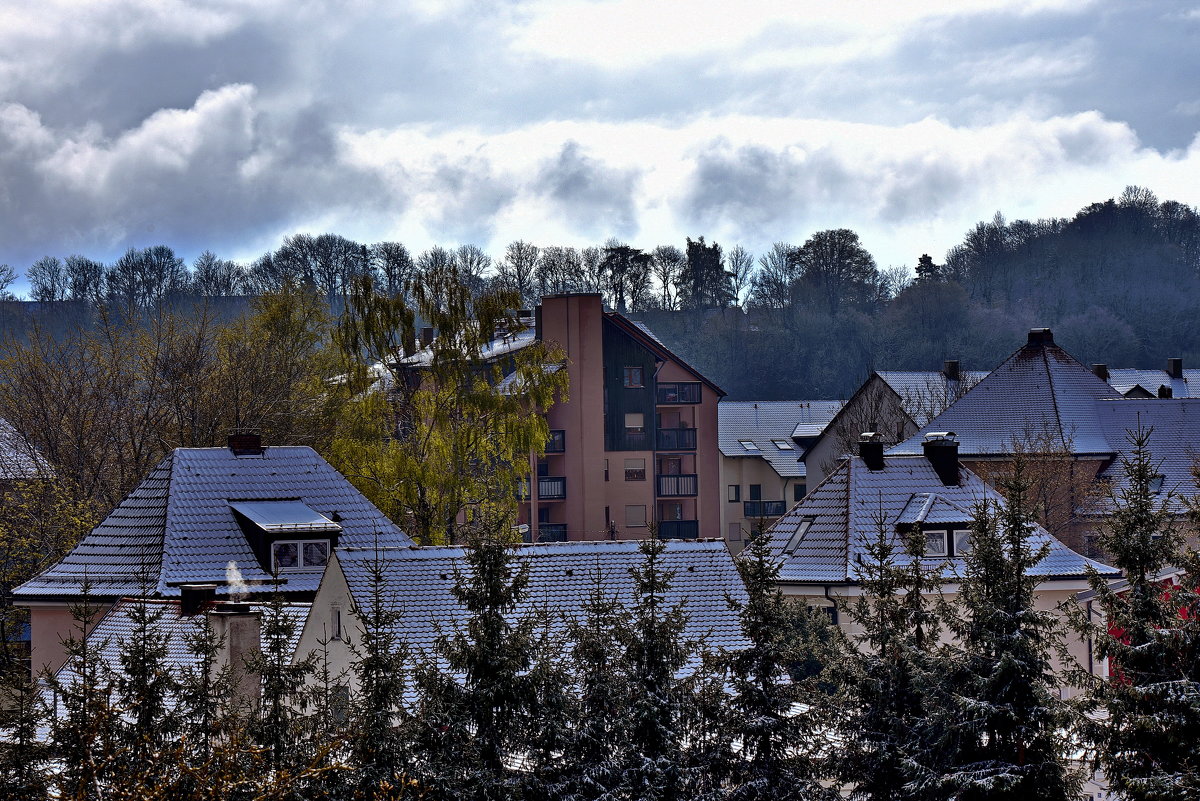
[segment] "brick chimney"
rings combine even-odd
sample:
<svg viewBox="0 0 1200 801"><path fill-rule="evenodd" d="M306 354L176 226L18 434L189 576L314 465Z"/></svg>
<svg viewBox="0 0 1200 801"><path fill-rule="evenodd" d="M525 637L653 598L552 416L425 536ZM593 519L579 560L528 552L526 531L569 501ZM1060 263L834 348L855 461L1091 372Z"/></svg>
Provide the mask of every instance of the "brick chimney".
<svg viewBox="0 0 1200 801"><path fill-rule="evenodd" d="M229 434L227 438L227 446L234 456L262 455L264 450L260 433L237 433Z"/></svg>
<svg viewBox="0 0 1200 801"><path fill-rule="evenodd" d="M878 433L874 432L863 432L858 443L859 455L871 472L883 471L884 467L884 445Z"/></svg>
<svg viewBox="0 0 1200 801"><path fill-rule="evenodd" d="M933 432L925 435L923 443L923 453L945 486L959 486L959 479L958 444L955 432Z"/></svg>
<svg viewBox="0 0 1200 801"><path fill-rule="evenodd" d="M1107 382L1110 376L1107 364L1101 363L1092 364L1092 372L1102 380Z"/></svg>
<svg viewBox="0 0 1200 801"><path fill-rule="evenodd" d="M1169 358L1167 361L1167 372L1171 378L1177 379L1181 379L1184 377L1183 370L1183 358Z"/></svg>
<svg viewBox="0 0 1200 801"><path fill-rule="evenodd" d="M180 602L180 615L184 617L191 617L207 609L215 600L216 584L182 584L180 588L181 597Z"/></svg>
<svg viewBox="0 0 1200 801"><path fill-rule="evenodd" d="M1028 334L1028 345L1050 345L1054 344L1053 334L1051 328L1032 328Z"/></svg>
<svg viewBox="0 0 1200 801"><path fill-rule="evenodd" d="M247 662L261 651L261 613L252 609L251 604L226 602L214 605L209 613L209 619L218 637L224 637L226 662L229 667L234 694L244 700L255 704L261 697L261 682L259 676L248 669Z"/></svg>
<svg viewBox="0 0 1200 801"><path fill-rule="evenodd" d="M426 326L420 329L420 342L422 348L427 348L432 344L434 337L434 328Z"/></svg>
<svg viewBox="0 0 1200 801"><path fill-rule="evenodd" d="M947 380L958 380L960 377L960 368L958 360L945 360L943 368L943 374Z"/></svg>

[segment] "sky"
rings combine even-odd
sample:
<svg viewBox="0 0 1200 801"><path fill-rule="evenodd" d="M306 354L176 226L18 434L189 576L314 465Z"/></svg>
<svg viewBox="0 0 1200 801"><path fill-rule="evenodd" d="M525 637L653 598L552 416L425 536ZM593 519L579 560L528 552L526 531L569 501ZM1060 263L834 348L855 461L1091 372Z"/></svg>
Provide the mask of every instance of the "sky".
<svg viewBox="0 0 1200 801"><path fill-rule="evenodd" d="M21 270L41 256L80 253L108 262L129 248L166 243L190 261L203 250L248 262L294 232L334 232L362 242L398 240L416 252L433 245L478 244L497 256L515 238L543 245L591 245L613 236L645 249L698 236L762 253L776 240L800 244L817 230L853 228L882 267L914 264L923 252L940 259L976 223L1001 211L1009 220L1068 216L1135 183L1165 198L1200 206L1200 3L1165 0L890 0L886 2L787 0L338 0L0 0L0 261Z"/></svg>

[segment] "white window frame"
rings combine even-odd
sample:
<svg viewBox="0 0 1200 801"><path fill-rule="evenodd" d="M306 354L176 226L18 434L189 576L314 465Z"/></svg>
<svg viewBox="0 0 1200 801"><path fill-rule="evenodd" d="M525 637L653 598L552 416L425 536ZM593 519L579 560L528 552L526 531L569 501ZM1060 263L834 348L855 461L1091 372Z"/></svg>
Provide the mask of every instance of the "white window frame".
<svg viewBox="0 0 1200 801"><path fill-rule="evenodd" d="M950 556L950 547L948 531L944 529L939 530L923 530L922 532L925 537L926 548L924 554L926 558L945 558ZM940 535L942 545L941 552L935 552L930 549L930 538L936 535Z"/></svg>
<svg viewBox="0 0 1200 801"><path fill-rule="evenodd" d="M970 540L972 533L972 529L956 529L952 531L953 541L953 548L954 556L959 557L964 556L970 552L973 546ZM966 539L966 548L960 548L959 535L965 535Z"/></svg>
<svg viewBox="0 0 1200 801"><path fill-rule="evenodd" d="M778 450L794 450L792 443L784 439L773 439L772 442Z"/></svg>
<svg viewBox="0 0 1200 801"><path fill-rule="evenodd" d="M645 434L645 417L644 413L638 412L633 413L625 413L624 418L624 426L626 434Z"/></svg>
<svg viewBox="0 0 1200 801"><path fill-rule="evenodd" d="M275 540L270 543L272 571L278 573L323 570L327 564L331 553L330 540L326 539L297 539L293 540ZM276 564L275 553L276 545L295 544L297 548L298 566L282 567ZM326 563L321 565L304 565L304 545L315 543L324 544L326 551Z"/></svg>

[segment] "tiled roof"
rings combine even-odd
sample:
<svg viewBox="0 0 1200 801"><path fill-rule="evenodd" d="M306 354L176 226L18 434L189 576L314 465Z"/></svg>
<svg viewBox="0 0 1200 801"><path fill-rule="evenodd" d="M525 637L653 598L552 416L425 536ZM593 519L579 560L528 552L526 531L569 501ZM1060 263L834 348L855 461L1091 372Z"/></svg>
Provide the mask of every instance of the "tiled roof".
<svg viewBox="0 0 1200 801"><path fill-rule="evenodd" d="M27 439L17 432L9 422L0 417L0 480L10 480L27 478L50 473L50 467L42 455L29 443Z"/></svg>
<svg viewBox="0 0 1200 801"><path fill-rule="evenodd" d="M1165 386L1171 389L1173 398L1200 397L1200 369L1184 369L1182 378L1174 378L1166 370L1149 370L1130 368L1109 368L1108 383L1123 395L1139 386L1152 396L1157 396L1160 387Z"/></svg>
<svg viewBox="0 0 1200 801"><path fill-rule="evenodd" d="M877 371L877 375L900 397L902 407L918 426L924 425L933 415L950 405L963 395L966 390L987 376L986 372L962 371L959 378L948 378L943 371Z"/></svg>
<svg viewBox="0 0 1200 801"><path fill-rule="evenodd" d="M800 459L803 449L793 442L793 437L806 438L818 435L842 406L842 401L722 401L718 406L718 445L723 455L729 457L756 457L765 459L781 477L801 477L805 475L805 465ZM743 440L753 442L758 450L750 450L741 444ZM774 440L786 442L791 448L781 450Z"/></svg>
<svg viewBox="0 0 1200 801"><path fill-rule="evenodd" d="M439 630L449 632L454 624L465 621L465 611L452 593L456 570L466 570L463 547L426 547L388 550L338 548L337 557L357 607L369 611L372 603L372 569L378 562L386 583L385 599L390 608L400 611L395 632L414 652L430 654ZM605 541L518 545L518 555L529 567L528 593L520 606L513 612L514 618L543 608L558 618L580 615L590 594L598 585L606 596L628 604L633 596L634 583L630 571L644 562L637 543ZM729 649L745 647L737 614L729 609L728 597L745 600L745 590L733 560L722 541L668 542L661 564L673 574L667 604L684 603L688 618L686 637L704 638L709 646Z"/></svg>
<svg viewBox="0 0 1200 801"><path fill-rule="evenodd" d="M657 344L665 349L669 349L661 339L643 322L635 320L630 320L631 323Z"/></svg>
<svg viewBox="0 0 1200 801"><path fill-rule="evenodd" d="M887 456L883 470L871 472L859 457L849 458L768 530L773 553L782 558L781 580L800 583L845 583L857 580L860 560L866 557L868 547L877 539L881 522L888 535L897 537L897 524L922 522L970 525L971 511L984 500L1003 504L1003 498L972 472L962 467L958 486L945 486L925 457ZM1069 549L1039 526L1031 538L1035 547L1044 542L1049 545L1049 556L1036 567L1036 574L1051 577L1083 577L1089 565L1104 573L1116 572ZM947 565L947 579L954 576L952 559ZM931 566L942 564L943 560L930 559Z"/></svg>
<svg viewBox="0 0 1200 801"><path fill-rule="evenodd" d="M1011 451L1013 442L1048 431L1059 443L1068 444L1075 454L1107 454L1113 452L1105 427L1097 412L1097 400L1120 398L1120 394L1053 342L1034 341L1019 349L951 406L923 426L916 434L888 451L897 454L920 454L925 432L952 431L958 435L960 457L1002 454Z"/></svg>
<svg viewBox="0 0 1200 801"><path fill-rule="evenodd" d="M180 615L178 600L135 600L126 598L120 600L109 610L88 635L88 641L98 647L99 661L118 674L121 670L120 654L122 643L134 635L135 624L128 614L135 604L145 602L150 608L149 612L161 611L159 618L151 625L154 631L167 637L167 648L164 660L166 669L178 679L180 668L198 666L197 656L189 652L187 638L200 630L205 619L203 614L185 617ZM284 612L292 621L294 625L288 651L294 652L310 607L308 603L290 603L285 605ZM69 681L73 675L72 664L66 663L57 674L60 680ZM250 610L262 614L267 606L263 604L251 604Z"/></svg>
<svg viewBox="0 0 1200 801"><path fill-rule="evenodd" d="M272 579L256 558L229 503L240 501L297 500L341 525L339 544L350 546L406 546L412 541L311 448L295 446L267 447L261 455L235 456L226 448L176 449L60 562L14 591L19 597L76 596L85 577L90 582L92 595L107 598L144 595L177 596L180 582L214 582L224 586L228 563L233 562L249 585L269 585ZM284 592L314 592L318 586L321 569L285 574Z"/></svg>
<svg viewBox="0 0 1200 801"><path fill-rule="evenodd" d="M1162 490L1174 494L1173 505L1177 511L1182 511L1181 499L1196 495L1197 489L1191 470L1200 454L1200 398L1164 399L1155 398L1105 401L1097 404L1098 415L1109 436L1113 453L1126 456L1132 448L1128 433L1140 427L1153 429L1147 446L1163 477ZM1112 482L1112 487L1118 490L1126 485L1122 464L1118 457L1102 474Z"/></svg>

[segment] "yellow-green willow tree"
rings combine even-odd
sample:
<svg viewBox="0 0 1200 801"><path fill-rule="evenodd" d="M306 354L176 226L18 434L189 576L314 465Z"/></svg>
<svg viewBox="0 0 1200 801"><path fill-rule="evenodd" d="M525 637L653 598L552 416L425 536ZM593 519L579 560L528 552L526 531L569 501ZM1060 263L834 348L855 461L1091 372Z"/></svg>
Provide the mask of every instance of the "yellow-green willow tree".
<svg viewBox="0 0 1200 801"><path fill-rule="evenodd" d="M330 449L331 461L388 516L402 523L417 542L430 545L454 540L457 527L482 507L514 516L521 486L530 473L531 455L542 455L550 432L544 415L555 402L565 399L568 386L566 372L548 368L563 363L561 348L535 340L521 347L495 349L490 345L500 331L512 339L524 329L517 310L521 297L509 288L495 287L473 294L454 261L431 263L398 296L382 293L369 276L354 282L335 332L335 341L346 362L346 373L336 389L346 398L337 414L336 429ZM418 348L419 327L433 328L437 335Z"/></svg>

